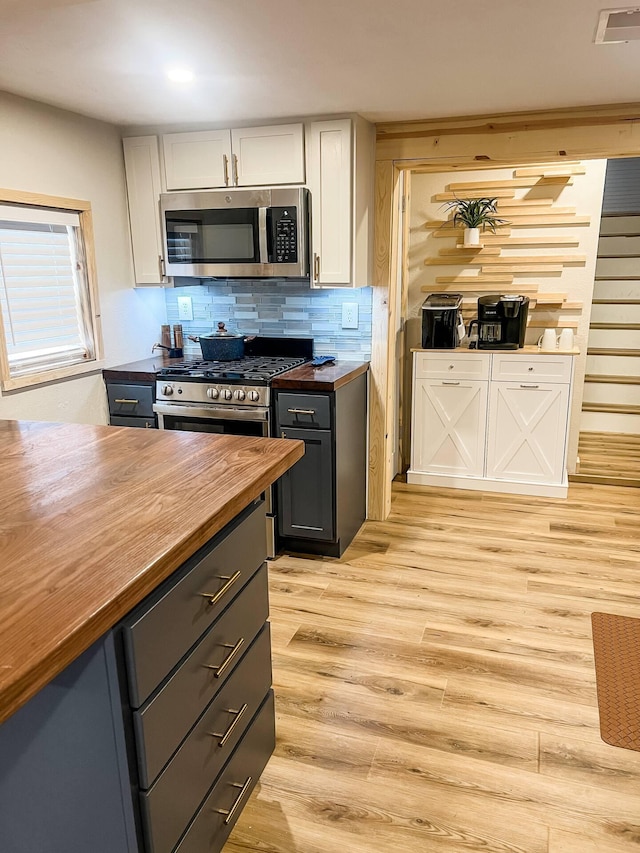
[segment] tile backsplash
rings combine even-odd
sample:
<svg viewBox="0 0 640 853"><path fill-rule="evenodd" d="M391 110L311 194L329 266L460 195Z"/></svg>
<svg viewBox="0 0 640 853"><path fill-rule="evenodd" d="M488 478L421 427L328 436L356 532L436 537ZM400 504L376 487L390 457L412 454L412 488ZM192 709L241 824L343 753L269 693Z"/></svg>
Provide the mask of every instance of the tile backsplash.
<svg viewBox="0 0 640 853"><path fill-rule="evenodd" d="M343 360L369 360L371 356L372 288L347 289L310 289L308 284L283 280L263 281L217 281L207 284L174 288L165 290L168 320L170 324L182 322L185 338L185 356L196 356L200 354L199 345L186 340L186 335L210 334L217 326L217 321L224 321L230 329L249 335L314 337L316 355L334 355ZM359 324L357 329L341 329L343 302L358 303ZM191 296L194 321L178 321L177 296Z"/></svg>

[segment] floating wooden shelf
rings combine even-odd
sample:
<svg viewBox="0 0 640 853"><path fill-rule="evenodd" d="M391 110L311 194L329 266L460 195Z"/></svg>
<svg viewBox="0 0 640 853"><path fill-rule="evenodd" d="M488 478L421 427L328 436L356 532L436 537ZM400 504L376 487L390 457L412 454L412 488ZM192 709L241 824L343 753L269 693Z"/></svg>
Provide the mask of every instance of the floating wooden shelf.
<svg viewBox="0 0 640 853"><path fill-rule="evenodd" d="M561 275L565 268L562 264L546 264L523 266L495 266L490 263L482 266L481 270L483 274L488 274L504 272L519 276L528 275Z"/></svg>
<svg viewBox="0 0 640 853"><path fill-rule="evenodd" d="M502 218L506 218L510 221L514 218L519 218L525 216L572 216L576 214L576 207L548 207L534 206L514 207L502 212Z"/></svg>
<svg viewBox="0 0 640 853"><path fill-rule="evenodd" d="M491 260L491 264L519 265L542 264L560 264L564 265L573 264L578 264L582 265L586 264L586 255L541 255L501 256L495 260Z"/></svg>
<svg viewBox="0 0 640 853"><path fill-rule="evenodd" d="M518 216L508 223L511 228L516 227L569 226L585 226L590 224L590 217L586 216L555 215L550 212L548 214L536 216L528 215ZM442 233L445 233L448 226L452 233L462 233L462 229L452 228L451 225L452 220L430 220L425 223L426 229L442 229Z"/></svg>
<svg viewBox="0 0 640 853"><path fill-rule="evenodd" d="M535 298L537 306L542 305L558 305L564 303L567 297L567 293L553 293L539 292Z"/></svg>
<svg viewBox="0 0 640 853"><path fill-rule="evenodd" d="M474 276L469 275L465 276L439 276L435 278L436 283L448 284L451 283L459 283L478 282L498 284L511 284L514 276L501 274L487 276L479 274Z"/></svg>
<svg viewBox="0 0 640 853"><path fill-rule="evenodd" d="M566 265L578 264L582 265L586 264L586 256L580 255L534 256L505 256L495 255L490 261L491 268L483 269L483 272L495 272L500 270L493 268L504 265L508 268L526 266L546 266L550 265L562 267ZM482 250L472 255L463 255L457 250L453 250L455 255L445 255L443 250L439 256L426 258L424 264L428 266L432 265L451 264L460 265L466 264L473 265L483 263L483 251L485 255L494 254L490 251ZM513 273L515 270L508 269Z"/></svg>
<svg viewBox="0 0 640 853"><path fill-rule="evenodd" d="M570 177L576 175L586 175L586 169L578 164L577 166L568 168L564 167L560 170L556 170L552 168L523 168L514 170L514 175L516 178L535 177L547 178L554 177Z"/></svg>
<svg viewBox="0 0 640 853"><path fill-rule="evenodd" d="M618 356L625 357L623 356L635 357L640 356L640 350L636 349L605 348L604 348L587 348L587 355L614 356Z"/></svg>
<svg viewBox="0 0 640 853"><path fill-rule="evenodd" d="M528 328L539 328L543 329L548 327L561 329L566 328L577 329L579 324L579 320L557 318L549 319L545 319L531 318L528 323Z"/></svg>
<svg viewBox="0 0 640 853"><path fill-rule="evenodd" d="M497 205L498 209L504 208L524 206L549 207L554 204L554 199L550 198L534 198L530 199L516 198L511 199L499 199Z"/></svg>
<svg viewBox="0 0 640 853"><path fill-rule="evenodd" d="M454 193L476 190L490 191L490 196L495 197L494 190L522 188L530 188L534 186L556 185L569 186L573 185L571 178L563 175L556 175L554 176L544 177L537 179L519 178L480 182L479 181L455 183L450 183L447 188Z"/></svg>
<svg viewBox="0 0 640 853"><path fill-rule="evenodd" d="M456 238L460 239L463 235L463 228L435 228L433 233L431 236L439 238ZM487 237L505 238L511 235L511 230L506 228L499 228L495 235L491 232L482 234L481 238L484 243ZM430 227L429 223L426 223L425 228L429 229Z"/></svg>
<svg viewBox="0 0 640 853"><path fill-rule="evenodd" d="M453 191L446 191L432 195L432 202L439 202L454 201L460 199L460 194ZM492 198L503 199L515 198L515 190L503 189L498 190L493 190L489 193ZM487 198L488 192L482 188L475 190L467 190L464 194L464 198Z"/></svg>
<svg viewBox="0 0 640 853"><path fill-rule="evenodd" d="M534 247L557 246L575 246L579 245L579 239L575 237L559 237L555 236L543 237L506 237L499 235L490 234L481 236L485 247L492 246L499 246L504 248L517 247ZM457 245L462 248L462 243Z"/></svg>
<svg viewBox="0 0 640 853"><path fill-rule="evenodd" d="M501 252L500 247L486 247L482 246L476 247L470 247L460 244L454 248L444 248L439 251L439 256L453 256L462 257L466 254L474 256L499 256Z"/></svg>
<svg viewBox="0 0 640 853"><path fill-rule="evenodd" d="M435 284L431 286L425 285L421 287L421 291L426 292L458 292L462 293L469 292L497 293L514 292L526 294L537 294L537 284L528 284L508 285L492 282L475 282L471 277L468 283L459 282L455 284Z"/></svg>

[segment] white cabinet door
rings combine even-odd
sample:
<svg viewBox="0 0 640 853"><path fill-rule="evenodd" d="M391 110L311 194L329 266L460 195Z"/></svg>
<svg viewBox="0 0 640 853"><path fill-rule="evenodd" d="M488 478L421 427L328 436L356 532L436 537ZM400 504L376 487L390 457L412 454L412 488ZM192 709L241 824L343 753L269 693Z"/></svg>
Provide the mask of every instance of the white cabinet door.
<svg viewBox="0 0 640 853"><path fill-rule="evenodd" d="M352 285L352 167L352 123L350 119L315 122L310 124L307 141L308 161L308 183L312 200L312 238L313 252L317 259L314 265L313 285L327 286Z"/></svg>
<svg viewBox="0 0 640 853"><path fill-rule="evenodd" d="M160 166L157 136L144 136L123 139L126 180L135 282L140 285L158 285L164 282L161 273L162 245L159 200L161 189Z"/></svg>
<svg viewBox="0 0 640 853"><path fill-rule="evenodd" d="M412 470L416 472L482 477L484 472L485 439L488 386L487 381L475 381L432 379L418 379L413 383Z"/></svg>
<svg viewBox="0 0 640 853"><path fill-rule="evenodd" d="M231 131L232 142L234 179L237 186L249 186L279 184L305 183L304 146L304 130L302 124L285 125L235 129Z"/></svg>
<svg viewBox="0 0 640 853"><path fill-rule="evenodd" d="M223 187L232 184L231 169L231 137L229 129L220 130L166 134L162 136L166 183L167 190L178 190Z"/></svg>
<svg viewBox="0 0 640 853"><path fill-rule="evenodd" d="M549 383L545 384L531 383L492 382L490 388L487 458L487 477L496 479L555 484L563 483L570 385Z"/></svg>

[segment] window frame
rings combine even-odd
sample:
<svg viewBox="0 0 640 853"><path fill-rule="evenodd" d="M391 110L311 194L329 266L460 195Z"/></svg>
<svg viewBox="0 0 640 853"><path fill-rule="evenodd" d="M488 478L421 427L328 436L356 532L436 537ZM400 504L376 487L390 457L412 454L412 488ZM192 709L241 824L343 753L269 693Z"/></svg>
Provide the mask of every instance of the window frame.
<svg viewBox="0 0 640 853"><path fill-rule="evenodd" d="M98 290L91 203L84 200L53 196L29 192L4 189L0 189L0 204L24 205L28 207L49 208L78 214L80 221L80 230L84 248L89 306L89 315L95 351L95 355L93 359L62 367L48 369L38 369L31 373L17 377L11 377L3 320L0 313L0 386L3 391L13 391L94 372L101 370L103 355L103 343Z"/></svg>

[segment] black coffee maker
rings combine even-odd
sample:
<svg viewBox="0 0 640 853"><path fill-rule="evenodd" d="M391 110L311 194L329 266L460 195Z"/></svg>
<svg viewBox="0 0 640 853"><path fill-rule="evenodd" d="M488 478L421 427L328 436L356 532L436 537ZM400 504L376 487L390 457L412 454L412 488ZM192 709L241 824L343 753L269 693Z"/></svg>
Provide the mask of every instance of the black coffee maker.
<svg viewBox="0 0 640 853"><path fill-rule="evenodd" d="M477 345L478 349L517 349L524 346L528 314L529 302L528 296L510 295L489 295L478 297L478 318L471 323L470 330L475 323L478 327L478 338Z"/></svg>
<svg viewBox="0 0 640 853"><path fill-rule="evenodd" d="M427 297L422 306L422 348L426 349L439 348L456 348L460 342L460 328L464 329L461 311L462 299L462 294L456 293L448 294L431 294Z"/></svg>

